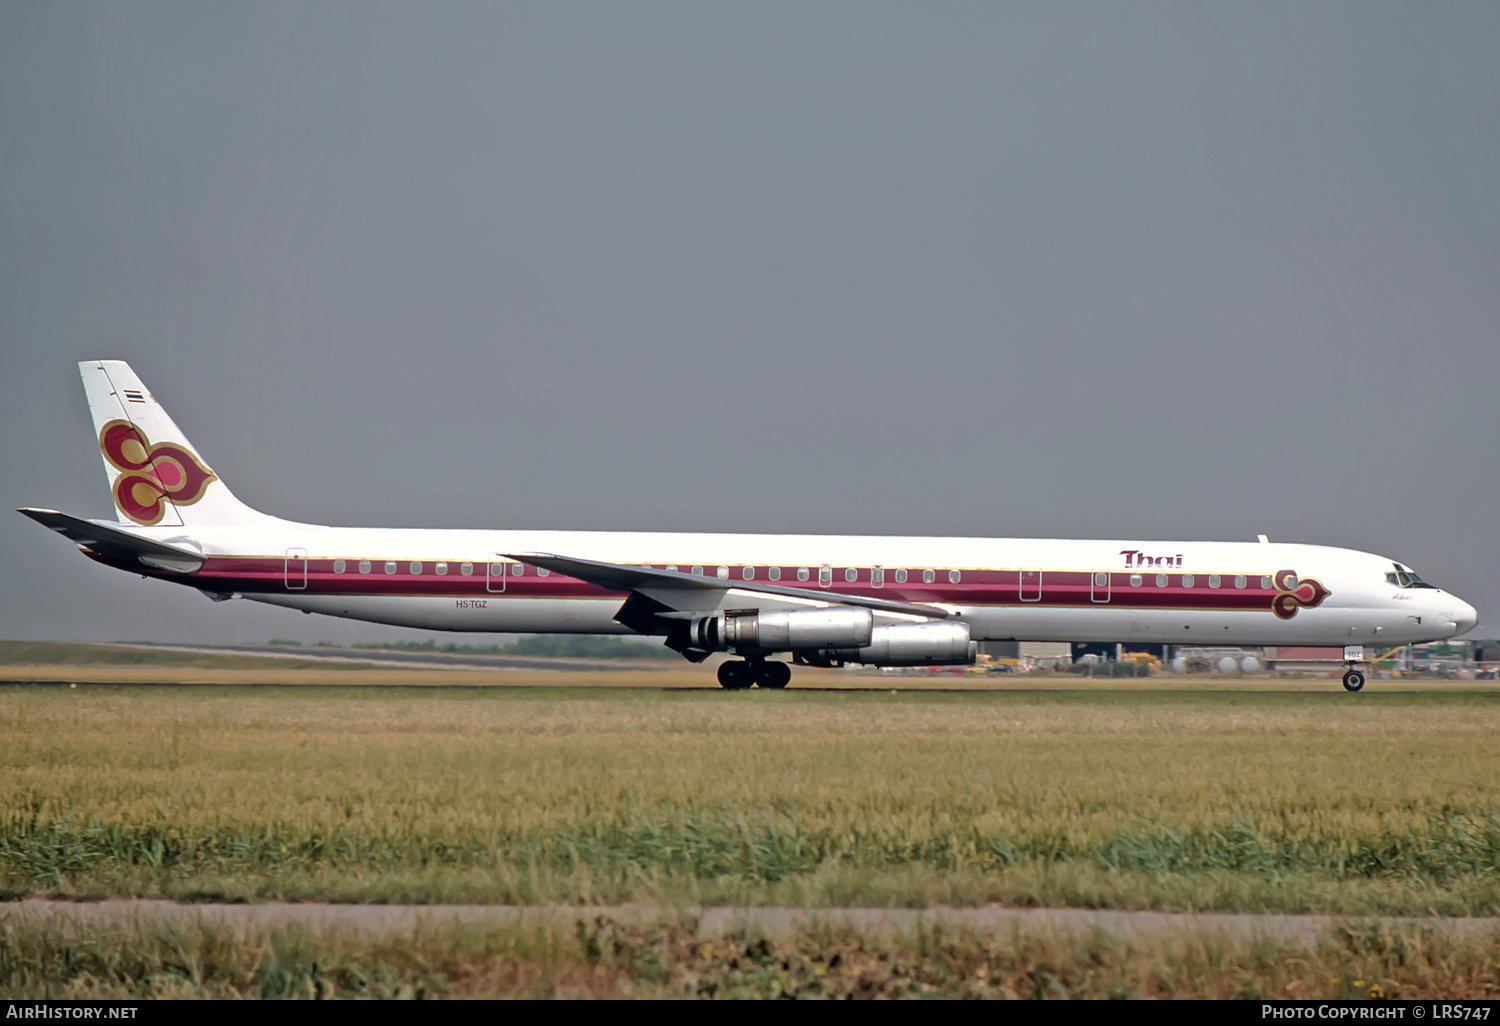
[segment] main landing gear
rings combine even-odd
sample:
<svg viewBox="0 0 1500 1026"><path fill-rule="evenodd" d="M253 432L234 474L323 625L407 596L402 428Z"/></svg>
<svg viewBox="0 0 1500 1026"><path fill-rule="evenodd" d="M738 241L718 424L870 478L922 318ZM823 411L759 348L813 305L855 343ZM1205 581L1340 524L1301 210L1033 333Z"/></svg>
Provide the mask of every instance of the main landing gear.
<svg viewBox="0 0 1500 1026"><path fill-rule="evenodd" d="M783 689L790 682L791 668L787 663L761 660L731 660L720 664L717 673L719 683L727 690L747 689L754 684L764 689Z"/></svg>
<svg viewBox="0 0 1500 1026"><path fill-rule="evenodd" d="M1344 649L1344 660L1346 664L1346 671L1342 679L1344 688L1351 693L1360 691L1364 687L1365 677L1363 673L1356 669L1356 664L1363 661L1363 647L1359 645L1347 645Z"/></svg>

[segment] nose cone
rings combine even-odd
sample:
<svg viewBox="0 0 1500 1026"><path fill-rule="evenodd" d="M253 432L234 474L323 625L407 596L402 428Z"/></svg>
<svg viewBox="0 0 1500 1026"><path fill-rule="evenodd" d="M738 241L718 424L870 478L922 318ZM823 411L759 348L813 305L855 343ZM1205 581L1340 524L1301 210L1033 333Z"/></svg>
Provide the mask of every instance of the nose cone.
<svg viewBox="0 0 1500 1026"><path fill-rule="evenodd" d="M1476 609L1471 605L1454 597L1453 619L1456 627L1454 634L1460 635L1470 630L1476 625L1478 617Z"/></svg>

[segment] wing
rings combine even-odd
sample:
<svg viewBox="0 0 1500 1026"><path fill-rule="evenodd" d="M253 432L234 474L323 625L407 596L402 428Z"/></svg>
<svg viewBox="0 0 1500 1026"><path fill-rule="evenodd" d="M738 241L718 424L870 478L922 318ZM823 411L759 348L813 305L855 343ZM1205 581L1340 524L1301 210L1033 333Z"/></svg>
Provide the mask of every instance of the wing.
<svg viewBox="0 0 1500 1026"><path fill-rule="evenodd" d="M945 619L953 614L941 607L842 594L832 590L795 588L757 582L738 582L671 571L646 568L544 553L506 554L506 558L576 578L609 590L633 592L661 601L664 596L671 596L677 612L687 614L718 609L725 594L748 598L760 596L774 608L821 608L837 605L855 606L904 618Z"/></svg>
<svg viewBox="0 0 1500 1026"><path fill-rule="evenodd" d="M718 627L703 634L693 628L714 621L741 617L750 612L765 614L773 611L863 609L888 619L909 624L929 624L955 615L940 607L844 594L825 589L799 589L770 584L742 582L543 553L517 553L506 558L580 579L611 591L630 592L613 619L641 635L665 635L665 644L693 662L703 660L715 644L705 641ZM871 619L864 620L867 636Z"/></svg>
<svg viewBox="0 0 1500 1026"><path fill-rule="evenodd" d="M116 565L138 562L149 567L180 573L192 573L204 564L204 554L184 541L167 542L143 537L117 526L97 521L85 520L51 510L21 508L19 512Z"/></svg>

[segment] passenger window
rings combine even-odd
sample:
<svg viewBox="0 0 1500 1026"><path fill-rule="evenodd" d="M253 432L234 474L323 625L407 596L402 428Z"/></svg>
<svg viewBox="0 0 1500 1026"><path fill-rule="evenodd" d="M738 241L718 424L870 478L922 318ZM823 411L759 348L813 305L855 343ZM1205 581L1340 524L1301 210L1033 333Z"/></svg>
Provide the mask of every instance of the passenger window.
<svg viewBox="0 0 1500 1026"><path fill-rule="evenodd" d="M550 571L545 568L539 568L535 571L538 577L546 577L550 575Z"/></svg>
<svg viewBox="0 0 1500 1026"><path fill-rule="evenodd" d="M1294 590L1298 587L1299 579L1295 574L1289 574L1286 579L1285 585L1287 589Z"/></svg>
<svg viewBox="0 0 1500 1026"><path fill-rule="evenodd" d="M384 565L384 572L389 575L395 574L397 570L397 565L395 561L387 561Z"/></svg>
<svg viewBox="0 0 1500 1026"><path fill-rule="evenodd" d="M1247 585L1247 578L1243 575L1239 575L1235 577L1234 585L1238 589L1244 589Z"/></svg>
<svg viewBox="0 0 1500 1026"><path fill-rule="evenodd" d="M703 575L703 565L693 565L690 572L694 575Z"/></svg>
<svg viewBox="0 0 1500 1026"><path fill-rule="evenodd" d="M879 587L883 586L884 580L884 572L883 568L878 567L870 569L870 583L875 587Z"/></svg>
<svg viewBox="0 0 1500 1026"><path fill-rule="evenodd" d="M1093 576L1093 584L1095 587L1102 588L1107 586L1109 582L1109 575L1105 572L1096 572Z"/></svg>
<svg viewBox="0 0 1500 1026"><path fill-rule="evenodd" d="M755 570L753 566L746 566L742 568L742 579L747 580L753 580L755 577Z"/></svg>
<svg viewBox="0 0 1500 1026"><path fill-rule="evenodd" d="M729 575L729 567L721 565L717 567L716 576L720 579L727 579Z"/></svg>
<svg viewBox="0 0 1500 1026"><path fill-rule="evenodd" d="M409 567L410 573L416 575L421 575L423 568L423 563L420 561L412 561Z"/></svg>
<svg viewBox="0 0 1500 1026"><path fill-rule="evenodd" d="M773 566L768 569L768 576L771 581L779 581L781 577L781 569L777 566Z"/></svg>
<svg viewBox="0 0 1500 1026"><path fill-rule="evenodd" d="M511 574L515 577L520 577L524 576L525 570L525 565L520 563L511 565Z"/></svg>
<svg viewBox="0 0 1500 1026"><path fill-rule="evenodd" d="M489 566L489 575L496 578L503 576L505 568L503 563L491 563Z"/></svg>
<svg viewBox="0 0 1500 1026"><path fill-rule="evenodd" d="M1164 574L1158 574L1156 577L1156 586L1159 588L1164 588L1168 586L1169 580L1168 575Z"/></svg>
<svg viewBox="0 0 1500 1026"><path fill-rule="evenodd" d="M810 579L810 572L808 567L799 567L797 570L797 580L805 582Z"/></svg>
<svg viewBox="0 0 1500 1026"><path fill-rule="evenodd" d="M935 571L931 569L925 569L922 573L922 578L924 583L930 584L935 582Z"/></svg>
<svg viewBox="0 0 1500 1026"><path fill-rule="evenodd" d="M473 572L473 565L469 562L462 562L460 568L460 573L464 576L470 576Z"/></svg>
<svg viewBox="0 0 1500 1026"><path fill-rule="evenodd" d="M846 581L851 583L856 581L858 577L858 573L857 569L853 567L848 567L843 574Z"/></svg>
<svg viewBox="0 0 1500 1026"><path fill-rule="evenodd" d="M1273 584L1272 577L1268 576L1262 576L1260 579L1260 588L1264 590L1268 590L1272 588Z"/></svg>
<svg viewBox="0 0 1500 1026"><path fill-rule="evenodd" d="M1208 586L1212 589L1216 589L1220 587L1221 580L1219 575L1215 574L1211 574L1208 578Z"/></svg>
<svg viewBox="0 0 1500 1026"><path fill-rule="evenodd" d="M956 584L960 583L961 577L961 573L957 570L950 570L948 574L948 579L951 584Z"/></svg>
<svg viewBox="0 0 1500 1026"><path fill-rule="evenodd" d="M819 568L818 584L824 588L832 584L832 570L831 566L824 565Z"/></svg>
<svg viewBox="0 0 1500 1026"><path fill-rule="evenodd" d="M333 562L333 571L337 574L341 574L345 572L346 564L344 560L338 559Z"/></svg>
<svg viewBox="0 0 1500 1026"><path fill-rule="evenodd" d="M367 560L361 560L359 563L359 572L362 574L367 574L371 572L371 561Z"/></svg>
<svg viewBox="0 0 1500 1026"><path fill-rule="evenodd" d="M665 571L674 572L678 572L678 567L674 564L669 564L664 567Z"/></svg>
<svg viewBox="0 0 1500 1026"><path fill-rule="evenodd" d="M448 570L448 566L446 562L438 561L434 566L434 571L436 575L442 576L447 575Z"/></svg>
<svg viewBox="0 0 1500 1026"><path fill-rule="evenodd" d="M1130 577L1130 585L1133 587L1140 587L1142 583L1142 575L1138 574L1132 574Z"/></svg>
<svg viewBox="0 0 1500 1026"><path fill-rule="evenodd" d="M1195 578L1193 574L1183 574L1181 578L1181 583L1184 588L1193 588L1195 583Z"/></svg>
<svg viewBox="0 0 1500 1026"><path fill-rule="evenodd" d="M894 574L896 582L904 584L907 580L907 572L904 568L895 570Z"/></svg>

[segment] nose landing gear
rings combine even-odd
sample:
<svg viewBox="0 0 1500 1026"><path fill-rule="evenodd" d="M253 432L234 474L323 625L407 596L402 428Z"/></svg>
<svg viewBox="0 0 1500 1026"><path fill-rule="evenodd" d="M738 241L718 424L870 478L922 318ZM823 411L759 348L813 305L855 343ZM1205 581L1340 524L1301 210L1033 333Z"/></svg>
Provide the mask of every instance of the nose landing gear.
<svg viewBox="0 0 1500 1026"><path fill-rule="evenodd" d="M1343 676L1343 687L1351 693L1358 692L1365 686L1365 675L1355 668L1356 664L1363 661L1363 647L1359 645L1351 645L1344 648L1344 660L1346 664L1346 672Z"/></svg>

